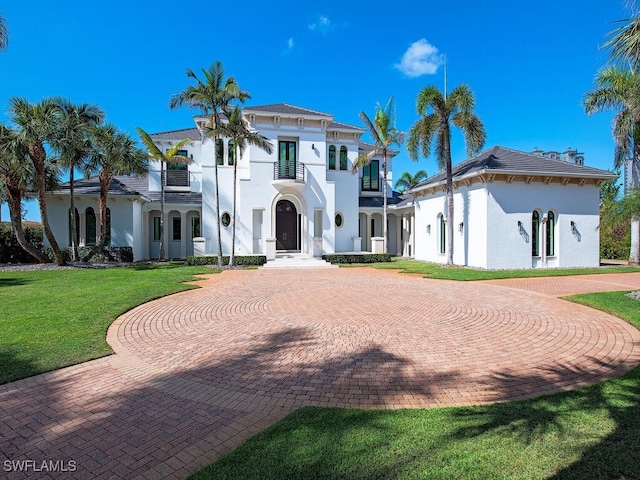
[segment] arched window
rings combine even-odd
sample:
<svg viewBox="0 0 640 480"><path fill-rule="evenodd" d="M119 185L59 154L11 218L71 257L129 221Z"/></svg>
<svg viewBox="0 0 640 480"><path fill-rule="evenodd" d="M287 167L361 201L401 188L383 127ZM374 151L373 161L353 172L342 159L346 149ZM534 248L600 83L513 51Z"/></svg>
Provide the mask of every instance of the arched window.
<svg viewBox="0 0 640 480"><path fill-rule="evenodd" d="M348 165L347 150L346 146L341 146L340 149L340 170L347 170Z"/></svg>
<svg viewBox="0 0 640 480"><path fill-rule="evenodd" d="M443 254L446 250L446 223L443 215L441 213L439 216L439 252Z"/></svg>
<svg viewBox="0 0 640 480"><path fill-rule="evenodd" d="M328 167L331 171L336 169L336 148L333 144L329 147L328 160Z"/></svg>
<svg viewBox="0 0 640 480"><path fill-rule="evenodd" d="M236 152L235 147L235 143L233 140L229 140L228 145L228 165L232 166L235 162L235 158Z"/></svg>
<svg viewBox="0 0 640 480"><path fill-rule="evenodd" d="M536 210L534 210L532 216L532 224L531 228L532 234L532 256L540 256L539 239L540 213Z"/></svg>
<svg viewBox="0 0 640 480"><path fill-rule="evenodd" d="M85 231L86 245L95 245L96 241L96 217L94 209L92 207L88 207L85 212Z"/></svg>
<svg viewBox="0 0 640 480"><path fill-rule="evenodd" d="M217 139L216 142L216 146L215 151L216 161L217 165L223 165L224 147L223 140L221 139Z"/></svg>
<svg viewBox="0 0 640 480"><path fill-rule="evenodd" d="M549 211L547 217L546 243L546 256L555 256L555 216L553 211Z"/></svg>
<svg viewBox="0 0 640 480"><path fill-rule="evenodd" d="M76 232L75 241L75 245L78 246L79 244L79 227L80 229L78 209L75 209L75 227L76 225L75 234ZM68 228L69 232L68 237L68 245L71 246L72 244L72 220L71 209L69 209L68 214Z"/></svg>

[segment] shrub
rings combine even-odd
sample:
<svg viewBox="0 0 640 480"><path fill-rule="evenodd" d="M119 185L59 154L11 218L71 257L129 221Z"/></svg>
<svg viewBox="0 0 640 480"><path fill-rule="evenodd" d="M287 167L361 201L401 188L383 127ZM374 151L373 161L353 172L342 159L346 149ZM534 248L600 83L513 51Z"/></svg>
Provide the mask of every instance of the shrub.
<svg viewBox="0 0 640 480"><path fill-rule="evenodd" d="M262 255L249 255L245 256L234 256L234 264L238 266L260 266L266 264L266 256ZM218 265L218 259L217 255L209 255L207 256L192 256L188 257L187 262L190 265ZM229 256L223 256L223 264L228 266L229 260Z"/></svg>
<svg viewBox="0 0 640 480"><path fill-rule="evenodd" d="M133 262L133 251L132 247L104 246L102 251L93 256L90 263L104 263L108 262L125 263L129 263ZM84 246L78 248L79 258L82 258L90 252L93 246ZM63 247L61 250L64 258L67 262L71 261L71 247ZM50 247L45 247L45 252L52 261L56 260Z"/></svg>
<svg viewBox="0 0 640 480"><path fill-rule="evenodd" d="M2 222L0 225L0 263L35 263L38 261L20 247L12 231L10 222ZM24 233L27 240L30 243L37 249L42 250L43 246L43 230L41 225L35 225L23 224Z"/></svg>
<svg viewBox="0 0 640 480"><path fill-rule="evenodd" d="M366 263L391 262L391 254L379 254L363 253L361 254L326 254L322 256L323 259L333 264L343 264Z"/></svg>

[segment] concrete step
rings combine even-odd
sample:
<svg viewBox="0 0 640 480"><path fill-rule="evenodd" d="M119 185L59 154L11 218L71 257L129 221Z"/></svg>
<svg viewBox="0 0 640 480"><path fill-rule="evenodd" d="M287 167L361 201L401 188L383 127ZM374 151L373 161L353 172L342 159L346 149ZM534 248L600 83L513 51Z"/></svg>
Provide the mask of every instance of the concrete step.
<svg viewBox="0 0 640 480"><path fill-rule="evenodd" d="M338 265L333 265L320 258L312 257L311 255L301 254L292 254L287 253L283 254L277 254L275 260L271 260L261 267L264 269L284 269L307 268L338 268Z"/></svg>

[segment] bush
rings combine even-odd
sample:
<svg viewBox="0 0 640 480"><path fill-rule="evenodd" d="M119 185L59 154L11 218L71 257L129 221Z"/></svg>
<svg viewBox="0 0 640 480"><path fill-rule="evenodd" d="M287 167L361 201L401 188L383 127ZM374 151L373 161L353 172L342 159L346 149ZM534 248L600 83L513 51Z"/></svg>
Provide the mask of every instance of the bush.
<svg viewBox="0 0 640 480"><path fill-rule="evenodd" d="M0 225L0 263L37 263L37 260L30 255L20 247L12 231L10 222L2 222ZM37 249L43 250L43 230L41 225L33 225L23 224L23 227L26 239L30 243Z"/></svg>
<svg viewBox="0 0 640 480"><path fill-rule="evenodd" d="M238 266L260 266L265 264L267 260L265 255L249 255L245 256L234 256L234 264ZM187 262L190 265L218 265L218 259L217 255L209 255L207 256L192 256L188 257ZM223 264L228 266L229 260L229 256L223 256Z"/></svg>
<svg viewBox="0 0 640 480"><path fill-rule="evenodd" d="M103 246L102 251L93 256L90 261L93 263L105 263L109 262L124 263L129 263L133 262L133 251L132 247ZM61 249L65 262L71 262L71 247L65 247ZM92 250L93 246L84 246L78 248L79 258L82 258ZM49 258L53 261L55 260L52 249L49 247L45 247L45 252Z"/></svg>
<svg viewBox="0 0 640 480"><path fill-rule="evenodd" d="M361 254L326 254L322 256L323 259L333 264L351 264L368 263L391 262L391 254L379 254L363 253Z"/></svg>

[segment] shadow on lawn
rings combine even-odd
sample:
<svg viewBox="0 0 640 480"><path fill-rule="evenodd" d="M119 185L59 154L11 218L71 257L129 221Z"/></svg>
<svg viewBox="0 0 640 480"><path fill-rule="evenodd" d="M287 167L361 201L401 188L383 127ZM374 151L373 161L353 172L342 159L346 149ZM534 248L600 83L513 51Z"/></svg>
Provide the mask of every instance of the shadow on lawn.
<svg viewBox="0 0 640 480"><path fill-rule="evenodd" d="M16 379L25 378L33 375L38 371L38 367L30 360L22 358L19 354L20 350L17 346L5 344L0 344L0 365L2 365L2 369L0 369L0 385L10 382Z"/></svg>
<svg viewBox="0 0 640 480"><path fill-rule="evenodd" d="M8 287L25 285L29 283L32 283L32 280L26 278L16 277L14 278L0 278L0 288L4 287Z"/></svg>
<svg viewBox="0 0 640 480"><path fill-rule="evenodd" d="M524 444L531 444L547 434L565 436L573 435L573 448L581 451L580 460L560 470L550 478L559 479L623 479L640 478L640 368L636 368L622 377L587 387L528 400L457 409L455 416L469 425L456 430L452 436L457 439L464 439L483 435L487 433L498 432L509 437L517 436ZM581 416L602 418L614 424L612 432L593 443L601 432L592 431L576 432L576 423L580 422ZM511 388L511 380L509 375L496 376L496 388L506 392ZM555 386L546 375L528 379L543 389ZM563 376L569 376L580 372L559 367L551 373Z"/></svg>

